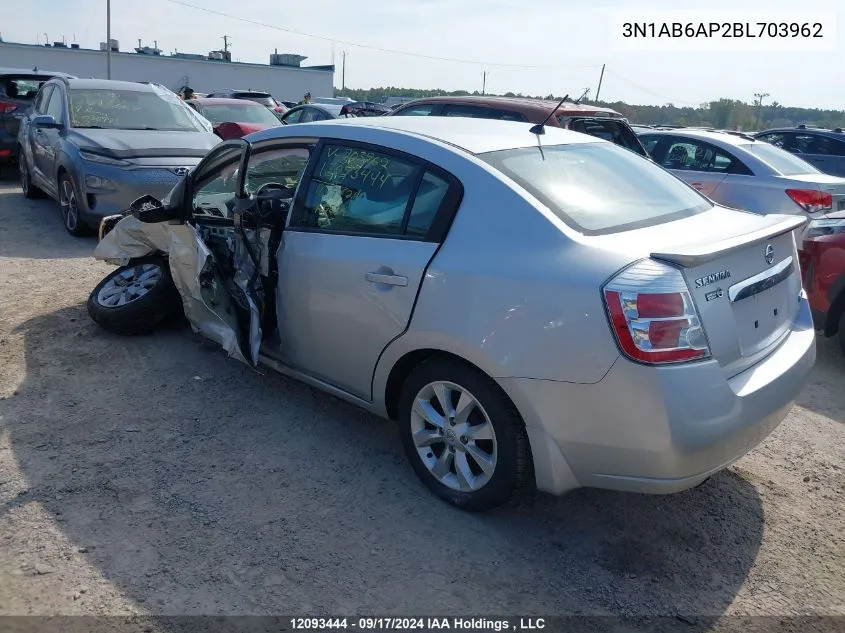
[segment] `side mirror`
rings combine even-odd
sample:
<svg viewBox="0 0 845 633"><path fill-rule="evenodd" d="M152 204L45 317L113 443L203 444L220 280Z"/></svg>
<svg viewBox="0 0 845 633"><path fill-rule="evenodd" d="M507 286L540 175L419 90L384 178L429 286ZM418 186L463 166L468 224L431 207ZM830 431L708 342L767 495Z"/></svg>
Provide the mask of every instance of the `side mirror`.
<svg viewBox="0 0 845 633"><path fill-rule="evenodd" d="M52 115L43 114L45 115L38 115L33 118L31 122L32 126L36 128L48 128L55 129L61 127Z"/></svg>
<svg viewBox="0 0 845 633"><path fill-rule="evenodd" d="M160 200L150 195L145 195L132 202L129 208L129 214L134 216L144 223L158 223L177 219L174 215L171 210L165 208Z"/></svg>

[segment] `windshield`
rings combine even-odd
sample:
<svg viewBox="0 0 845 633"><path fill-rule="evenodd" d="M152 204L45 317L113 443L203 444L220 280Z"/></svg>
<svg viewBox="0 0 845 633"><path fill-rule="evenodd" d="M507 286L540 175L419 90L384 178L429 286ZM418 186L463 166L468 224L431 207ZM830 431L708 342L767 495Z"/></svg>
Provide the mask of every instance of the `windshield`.
<svg viewBox="0 0 845 633"><path fill-rule="evenodd" d="M191 115L184 103L163 98L154 92L129 90L97 89L79 89L69 90L70 118L70 126L76 128L129 129L142 130L189 131L205 131L195 117Z"/></svg>
<svg viewBox="0 0 845 633"><path fill-rule="evenodd" d="M226 122L259 124L264 125L280 125L280 121L271 111L264 107L259 105L239 105L228 104L224 105L208 105L202 107L202 114L215 124Z"/></svg>
<svg viewBox="0 0 845 633"><path fill-rule="evenodd" d="M765 142L760 141L755 143L741 146L783 176L790 176L817 173L822 173L816 167L787 151Z"/></svg>
<svg viewBox="0 0 845 633"><path fill-rule="evenodd" d="M607 143L574 144L506 150L481 154L481 158L508 176L537 198L566 223L583 233L593 235L625 231L674 220L703 212L712 208L713 204L679 179L650 161L618 145Z"/></svg>

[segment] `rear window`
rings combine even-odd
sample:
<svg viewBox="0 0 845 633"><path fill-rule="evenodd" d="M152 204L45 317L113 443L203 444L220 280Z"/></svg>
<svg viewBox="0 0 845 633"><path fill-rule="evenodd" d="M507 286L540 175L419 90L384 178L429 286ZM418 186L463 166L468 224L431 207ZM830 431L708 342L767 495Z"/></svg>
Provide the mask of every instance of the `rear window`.
<svg viewBox="0 0 845 633"><path fill-rule="evenodd" d="M822 173L816 167L787 151L763 141L759 141L752 144L747 144L740 146L767 164L781 175L788 176L800 175L814 173Z"/></svg>
<svg viewBox="0 0 845 633"><path fill-rule="evenodd" d="M509 177L537 198L566 223L580 232L590 235L613 233L649 226L697 214L711 209L713 204L682 181L653 163L620 146L608 143L574 144L514 149L480 154L481 158Z"/></svg>
<svg viewBox="0 0 845 633"><path fill-rule="evenodd" d="M0 77L0 87L5 96L12 99L27 101L33 101L40 87L51 78L49 77L34 75L6 75Z"/></svg>
<svg viewBox="0 0 845 633"><path fill-rule="evenodd" d="M272 96L266 93L254 92L242 92L234 94L235 98L251 100L265 106L275 106L276 104Z"/></svg>

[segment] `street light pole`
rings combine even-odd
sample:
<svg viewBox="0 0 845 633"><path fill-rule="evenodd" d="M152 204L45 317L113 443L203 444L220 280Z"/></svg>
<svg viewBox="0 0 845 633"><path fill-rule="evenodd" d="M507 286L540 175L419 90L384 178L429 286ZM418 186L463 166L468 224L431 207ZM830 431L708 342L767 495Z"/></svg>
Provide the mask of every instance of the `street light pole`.
<svg viewBox="0 0 845 633"><path fill-rule="evenodd" d="M111 79L111 19L110 0L106 0L107 8L107 40L106 44L107 48L107 79Z"/></svg>

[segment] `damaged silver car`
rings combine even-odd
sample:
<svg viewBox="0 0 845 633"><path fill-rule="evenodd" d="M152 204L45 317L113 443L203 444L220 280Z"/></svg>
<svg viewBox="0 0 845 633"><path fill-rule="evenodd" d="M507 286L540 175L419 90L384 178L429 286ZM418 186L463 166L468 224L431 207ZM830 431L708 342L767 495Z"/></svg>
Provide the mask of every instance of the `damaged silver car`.
<svg viewBox="0 0 845 633"><path fill-rule="evenodd" d="M399 423L403 446L414 471L431 491L452 504L472 511L494 508L532 487L558 495L582 486L667 494L697 486L754 448L785 419L815 360L815 335L807 298L802 288L793 233L803 217L753 214L718 206L652 162L610 142L568 130L518 123L454 117L380 117L283 126L218 144L164 201L141 197L124 215L104 219L95 256L119 266L91 292L88 307L93 319L111 331L130 334L149 331L181 310L195 329L247 365L273 368Z"/></svg>

